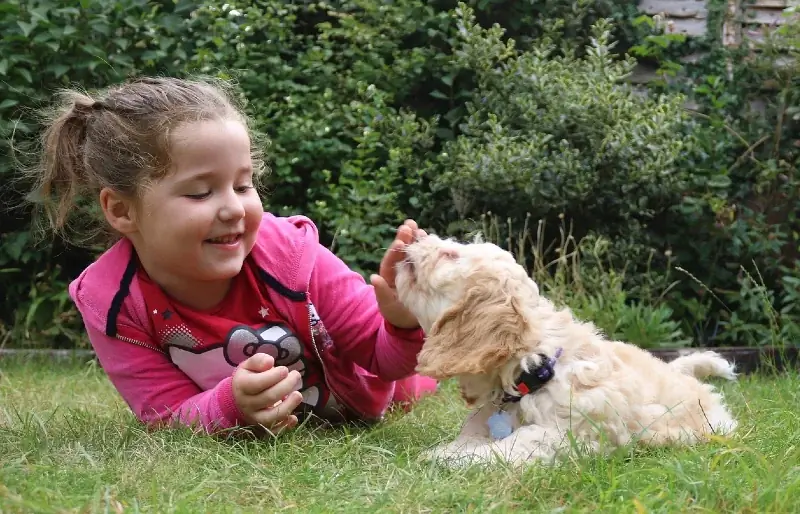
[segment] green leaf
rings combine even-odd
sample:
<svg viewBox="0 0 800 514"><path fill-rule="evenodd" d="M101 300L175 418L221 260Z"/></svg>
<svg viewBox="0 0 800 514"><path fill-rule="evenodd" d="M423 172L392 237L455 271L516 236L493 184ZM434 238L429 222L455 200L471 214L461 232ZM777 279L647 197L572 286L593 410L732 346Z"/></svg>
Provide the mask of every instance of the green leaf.
<svg viewBox="0 0 800 514"><path fill-rule="evenodd" d="M654 20L650 16L646 15L642 15L635 18L632 22L632 26L636 27L644 23L650 27L650 28L654 28L655 24Z"/></svg>
<svg viewBox="0 0 800 514"><path fill-rule="evenodd" d="M730 177L726 175L713 175L708 181L708 185L711 187L723 189L730 187L731 183Z"/></svg>
<svg viewBox="0 0 800 514"><path fill-rule="evenodd" d="M31 23L20 21L18 19L17 24L20 28L24 36L27 38L36 26L36 24L35 23Z"/></svg>
<svg viewBox="0 0 800 514"><path fill-rule="evenodd" d="M9 99L7 98L0 102L0 110L6 109L10 107L12 107L18 104L18 101L14 99Z"/></svg>
<svg viewBox="0 0 800 514"><path fill-rule="evenodd" d="M38 19L38 20L47 22L47 13L51 10L50 6L45 5L30 9L29 12L31 13L32 17Z"/></svg>
<svg viewBox="0 0 800 514"><path fill-rule="evenodd" d="M29 70L25 68L18 67L13 69L15 71L25 79L27 83L31 84L33 83L33 79L31 74Z"/></svg>
<svg viewBox="0 0 800 514"><path fill-rule="evenodd" d="M70 68L68 65L62 64L53 64L48 67L51 72L52 72L57 79L69 72Z"/></svg>

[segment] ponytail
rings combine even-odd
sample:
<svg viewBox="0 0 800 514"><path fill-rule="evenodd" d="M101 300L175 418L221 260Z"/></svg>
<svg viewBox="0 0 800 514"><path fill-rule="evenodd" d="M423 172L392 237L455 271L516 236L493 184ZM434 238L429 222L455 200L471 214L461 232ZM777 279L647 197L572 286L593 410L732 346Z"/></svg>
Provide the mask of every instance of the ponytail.
<svg viewBox="0 0 800 514"><path fill-rule="evenodd" d="M88 184L88 174L86 169L85 148L87 128L95 111L95 100L84 94L73 90L60 93L61 103L49 116L49 122L41 137L42 150L40 162L36 169L36 185L30 197L44 213L49 227L57 233L64 233L70 216L74 210L76 199Z"/></svg>

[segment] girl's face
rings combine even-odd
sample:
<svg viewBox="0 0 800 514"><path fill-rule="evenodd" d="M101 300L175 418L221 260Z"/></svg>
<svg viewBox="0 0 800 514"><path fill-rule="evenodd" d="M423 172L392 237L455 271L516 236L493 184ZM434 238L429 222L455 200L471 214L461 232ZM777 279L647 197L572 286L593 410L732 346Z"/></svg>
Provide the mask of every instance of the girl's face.
<svg viewBox="0 0 800 514"><path fill-rule="evenodd" d="M171 158L174 165L173 171L145 190L135 210L136 231L128 235L135 247L143 266L152 279L177 300L197 308L209 308L223 299L232 278L240 272L246 257L254 246L263 211L261 200L254 187L249 134L239 121L212 120L186 124L177 129L172 138Z"/></svg>

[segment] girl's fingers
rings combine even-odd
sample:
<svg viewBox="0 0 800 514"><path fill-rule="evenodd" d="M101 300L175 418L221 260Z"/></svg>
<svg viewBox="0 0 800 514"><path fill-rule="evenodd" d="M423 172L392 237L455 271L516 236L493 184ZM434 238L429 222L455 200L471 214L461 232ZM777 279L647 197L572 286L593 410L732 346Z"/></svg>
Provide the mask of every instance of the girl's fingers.
<svg viewBox="0 0 800 514"><path fill-rule="evenodd" d="M256 422L268 428L275 426L281 423L285 423L290 416L293 417L292 413L299 405L302 401L302 395L298 392L293 392L283 400L276 406L256 412L253 417ZM294 421L296 424L296 416Z"/></svg>
<svg viewBox="0 0 800 514"><path fill-rule="evenodd" d="M300 386L301 382L301 378L299 372L295 371L291 371L282 379L278 382L273 384L268 388L264 389L258 394L251 397L247 398L247 403L252 406L252 410L257 411L270 408L278 402L283 400Z"/></svg>
<svg viewBox="0 0 800 514"><path fill-rule="evenodd" d="M289 374L289 370L284 366L280 366L260 372L242 372L241 376L237 377L239 390L247 396L257 396L265 392L287 378Z"/></svg>

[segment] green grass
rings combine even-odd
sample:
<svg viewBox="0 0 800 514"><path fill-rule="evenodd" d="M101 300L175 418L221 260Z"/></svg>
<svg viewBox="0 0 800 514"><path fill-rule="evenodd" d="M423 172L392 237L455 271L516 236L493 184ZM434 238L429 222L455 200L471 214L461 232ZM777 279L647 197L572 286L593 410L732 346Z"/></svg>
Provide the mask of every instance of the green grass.
<svg viewBox="0 0 800 514"><path fill-rule="evenodd" d="M407 414L395 411L380 425L368 429L344 428L323 430L303 427L274 441L248 441L195 436L181 430L147 431L137 424L99 368L92 364L68 363L46 364L5 359L0 366L0 512L276 512L284 509L317 512L800 512L800 380L797 376L743 377L739 382L723 386L742 425L736 436L699 448L622 451L610 457L574 456L557 466L534 465L519 473L499 465L487 471L476 468L454 472L417 460L422 449L455 436L466 412L451 383Z"/></svg>

